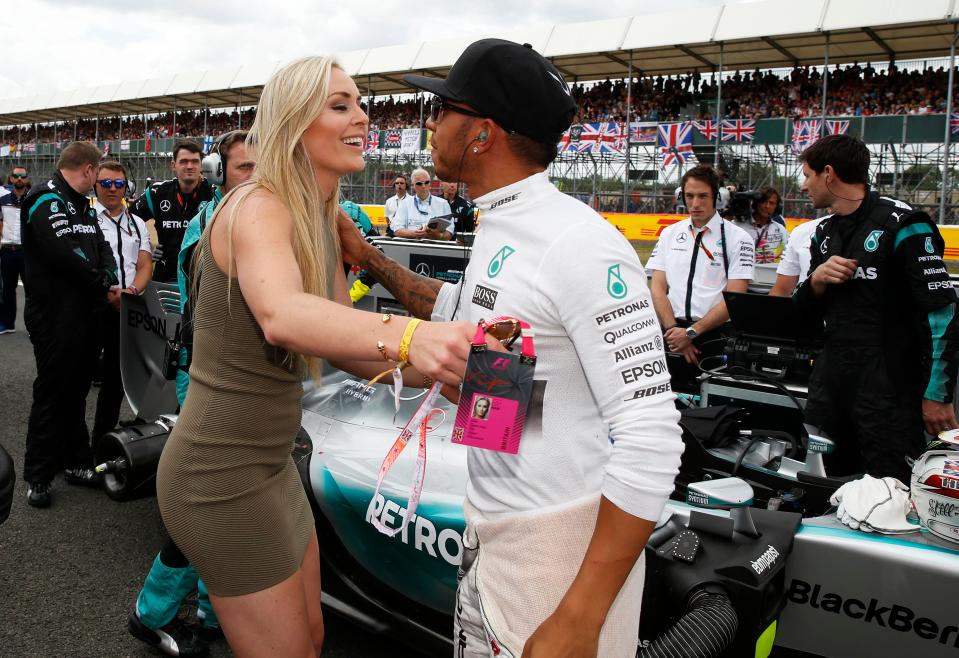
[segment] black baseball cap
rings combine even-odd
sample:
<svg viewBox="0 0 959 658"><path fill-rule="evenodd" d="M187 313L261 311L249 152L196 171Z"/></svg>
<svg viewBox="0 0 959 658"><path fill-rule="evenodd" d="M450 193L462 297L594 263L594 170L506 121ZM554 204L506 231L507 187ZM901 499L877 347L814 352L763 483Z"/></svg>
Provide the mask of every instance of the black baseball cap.
<svg viewBox="0 0 959 658"><path fill-rule="evenodd" d="M466 104L494 121L505 129L544 143L558 142L565 130L569 128L577 109L564 78L554 66L528 44L520 44L505 40L489 38L477 41L469 45L453 65L445 79L409 74L403 76L404 82L445 99Z"/></svg>

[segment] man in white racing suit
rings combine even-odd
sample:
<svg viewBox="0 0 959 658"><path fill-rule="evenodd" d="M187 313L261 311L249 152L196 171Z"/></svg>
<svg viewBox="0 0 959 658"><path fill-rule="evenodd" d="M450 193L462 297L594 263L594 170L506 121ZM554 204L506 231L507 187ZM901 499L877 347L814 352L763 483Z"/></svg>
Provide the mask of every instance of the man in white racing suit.
<svg viewBox="0 0 959 658"><path fill-rule="evenodd" d="M465 547L454 619L454 656L536 658L601 656L623 658L635 656L644 575L643 548L672 488L683 447L666 365L661 333L638 256L621 234L585 205L557 191L544 172L556 154L556 143L576 110L560 72L530 47L496 39L484 39L469 46L444 80L407 75L406 82L436 94L429 120L434 163L440 179L467 183L482 218L463 283L454 285L416 276L364 243L345 221L340 228L345 258L369 271L417 316L477 321L507 315L527 321L534 330L537 355L531 404L517 455L469 447Z"/></svg>

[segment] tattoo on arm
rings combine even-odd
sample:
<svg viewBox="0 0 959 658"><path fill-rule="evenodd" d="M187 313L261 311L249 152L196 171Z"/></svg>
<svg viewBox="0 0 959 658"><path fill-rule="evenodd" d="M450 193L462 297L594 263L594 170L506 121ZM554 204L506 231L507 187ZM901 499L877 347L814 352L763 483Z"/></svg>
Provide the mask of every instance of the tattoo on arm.
<svg viewBox="0 0 959 658"><path fill-rule="evenodd" d="M429 320L439 291L443 284L438 280L416 274L387 257L378 250L373 249L369 254L362 266L366 270L393 295L395 299L417 318Z"/></svg>

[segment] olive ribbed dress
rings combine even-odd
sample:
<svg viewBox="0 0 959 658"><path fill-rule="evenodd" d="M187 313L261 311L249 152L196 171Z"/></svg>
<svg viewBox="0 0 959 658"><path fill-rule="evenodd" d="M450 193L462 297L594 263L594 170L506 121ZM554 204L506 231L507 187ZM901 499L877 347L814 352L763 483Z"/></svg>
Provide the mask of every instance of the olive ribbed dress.
<svg viewBox="0 0 959 658"><path fill-rule="evenodd" d="M302 369L283 364L284 352L269 345L244 299L236 279L230 279L215 263L209 246L210 226L200 240L202 276L195 314L194 352L189 393L162 455L156 477L159 508L170 536L193 564L213 595L232 596L257 592L284 581L300 567L313 526L312 513L290 453L301 422Z"/></svg>

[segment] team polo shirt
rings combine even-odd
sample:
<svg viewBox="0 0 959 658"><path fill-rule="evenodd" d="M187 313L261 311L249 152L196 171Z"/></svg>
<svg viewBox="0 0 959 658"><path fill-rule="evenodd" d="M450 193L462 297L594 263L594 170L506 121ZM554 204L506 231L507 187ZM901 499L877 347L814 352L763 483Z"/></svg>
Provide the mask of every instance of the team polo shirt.
<svg viewBox="0 0 959 658"><path fill-rule="evenodd" d="M784 226L771 220L766 224L761 226L752 221L745 222L735 221L734 225L744 230L753 238L755 247L755 263L760 264L778 263L789 240L789 234Z"/></svg>
<svg viewBox="0 0 959 658"><path fill-rule="evenodd" d="M728 283L724 258L728 258L728 279L750 280L753 275L755 245L750 235L716 213L702 229L696 230L689 218L664 228L647 264L648 269L665 272L668 288L668 298L676 318L694 321L701 319L722 299L722 293ZM721 243L725 233L725 250Z"/></svg>
<svg viewBox="0 0 959 658"><path fill-rule="evenodd" d="M535 334L536 361L532 398L517 455L469 447L467 499L487 519L534 510L543 511L602 494L622 510L644 519L657 520L670 493L679 464L682 444L661 333L642 266L631 244L609 223L583 203L558 191L542 172L474 199L482 217L462 283L443 285L434 307L434 318L453 318L471 323L507 314L528 321Z"/></svg>
<svg viewBox="0 0 959 658"><path fill-rule="evenodd" d="M111 216L108 211L101 203L97 202L95 206L97 214L97 221L105 239L109 244L117 264L119 283L114 288L127 288L134 283L136 275L136 267L140 251L152 253L152 249L149 232L143 220L124 209L123 215L118 219Z"/></svg>
<svg viewBox="0 0 959 658"><path fill-rule="evenodd" d="M812 238L817 226L824 218L820 219L807 221L800 224L791 232L789 241L783 253L782 258L777 269L777 274L789 276L798 276L800 284L808 275L811 257L809 249Z"/></svg>
<svg viewBox="0 0 959 658"><path fill-rule="evenodd" d="M452 214L449 204L444 198L431 195L424 201L414 194L408 194L398 205L396 213L390 221L390 227L394 232L401 229L417 229L426 225L432 218ZM446 229L452 236L455 226L455 218L450 217L451 225Z"/></svg>

